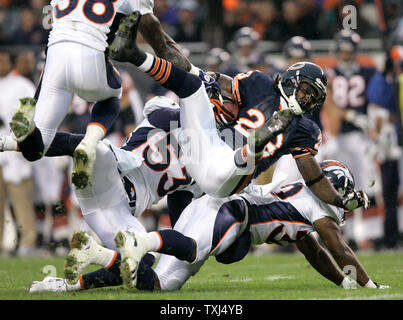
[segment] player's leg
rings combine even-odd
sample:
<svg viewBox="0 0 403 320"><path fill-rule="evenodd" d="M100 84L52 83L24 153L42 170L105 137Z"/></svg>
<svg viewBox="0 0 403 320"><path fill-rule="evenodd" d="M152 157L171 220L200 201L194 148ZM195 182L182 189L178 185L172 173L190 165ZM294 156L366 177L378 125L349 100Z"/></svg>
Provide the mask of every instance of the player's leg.
<svg viewBox="0 0 403 320"><path fill-rule="evenodd" d="M221 140L217 133L214 114L202 80L198 77L179 68L167 61L142 51L134 43L130 48L123 48L118 44L112 44L110 50L111 57L120 61L129 61L136 65L140 70L149 74L157 83L174 92L181 100L181 126L184 132L184 138L181 145L185 151L182 160L186 166L187 170L205 192L213 196L222 197L238 192L249 182L255 165L256 155L260 157L268 140L286 128L292 122L287 118L287 123L280 122L274 117L270 121L274 121L273 128L269 126L251 140L252 148L240 148L234 152L230 147ZM136 38L138 23L141 17L137 17L137 23L132 23L131 29L118 31L123 33L127 33L134 39Z"/></svg>
<svg viewBox="0 0 403 320"><path fill-rule="evenodd" d="M91 112L91 118L86 130L84 138L77 147L74 154L74 165L72 177L72 183L78 188L85 188L88 184L91 176L96 155L95 151L97 144L106 134L118 116L120 111L120 99L122 91L120 75L107 58L103 52L80 45L76 45L76 50L69 64L70 72L69 87L71 91L75 93L83 99L90 102L98 101L94 106Z"/></svg>
<svg viewBox="0 0 403 320"><path fill-rule="evenodd" d="M68 90L67 81L68 81L66 59L59 59L66 54L64 46L60 44L49 47L47 54L47 58L43 76L38 86L35 96L37 99L36 106L34 100L30 99L23 99L21 106L17 111L15 115L24 114L27 125L30 129L24 134L19 133L19 123L14 117L10 124L18 142L19 149L27 160L34 161L39 159L45 154L51 143L61 122L67 113L72 101L72 93Z"/></svg>

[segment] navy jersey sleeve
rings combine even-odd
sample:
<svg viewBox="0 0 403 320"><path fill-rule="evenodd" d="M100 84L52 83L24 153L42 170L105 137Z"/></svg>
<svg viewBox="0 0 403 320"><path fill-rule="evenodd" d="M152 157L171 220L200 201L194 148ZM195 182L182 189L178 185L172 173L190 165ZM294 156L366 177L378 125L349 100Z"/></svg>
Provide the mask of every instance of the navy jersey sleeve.
<svg viewBox="0 0 403 320"><path fill-rule="evenodd" d="M366 91L366 95L369 103L374 103L381 107L386 109L392 112L396 111L395 107L395 103L393 93L393 86L387 82L384 76L380 72L376 72L374 76L371 79L369 83Z"/></svg>
<svg viewBox="0 0 403 320"><path fill-rule="evenodd" d="M176 128L180 127L180 109L178 108L161 108L151 112L151 113L147 115L147 119L150 123L152 125L157 128L164 130L165 132L169 132L170 131L172 127Z"/></svg>
<svg viewBox="0 0 403 320"><path fill-rule="evenodd" d="M269 96L272 96L274 93L273 81L270 76L260 71L255 70L254 72L253 70L246 73L241 73L237 75L233 78L232 85L232 93L234 98L240 106L245 105L256 105Z"/></svg>
<svg viewBox="0 0 403 320"><path fill-rule="evenodd" d="M318 153L318 149L321 143L322 139L321 132L318 126L311 120L303 116L297 121L297 126L289 148L290 152L295 159L305 156L310 155L314 155L314 156Z"/></svg>

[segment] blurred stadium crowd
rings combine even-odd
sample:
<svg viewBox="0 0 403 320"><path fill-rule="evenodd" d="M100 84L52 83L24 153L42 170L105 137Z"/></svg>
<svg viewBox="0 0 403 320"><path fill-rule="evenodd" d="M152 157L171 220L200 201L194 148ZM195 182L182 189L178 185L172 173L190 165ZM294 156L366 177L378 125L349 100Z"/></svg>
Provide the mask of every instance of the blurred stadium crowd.
<svg viewBox="0 0 403 320"><path fill-rule="evenodd" d="M322 159L332 157L345 162L352 170L361 186L371 197L372 205L368 210L355 212L350 216L344 229L351 246L360 249L402 248L403 242L403 164L401 153L403 99L402 95L403 45L403 29L402 4L398 1L385 1L386 29L381 31L375 1L313 0L221 0L222 19L216 21L221 31L221 45L209 43L206 22L212 9L219 1L189 0L155 0L154 12L170 36L183 47L184 52L198 66L206 70L217 71L233 76L238 73L256 69L274 75L296 61L311 60L325 68L329 79L329 97L321 113L313 115L323 131L322 150L318 156ZM54 254L65 255L69 247L69 240L73 230L87 228L71 191L70 178L71 161L67 158L45 158L30 164L17 153L1 153L0 158L0 251L2 255L35 256ZM48 0L0 0L0 131L10 133L8 123L18 103L18 98L33 94L45 60L44 52L49 31L45 26L49 19ZM123 79L123 93L120 116L106 138L121 146L128 136L143 119L142 110L144 103L154 95L175 96L132 68L117 65ZM347 5L354 5L357 10L357 32L362 38L350 43L350 63L334 50L335 44L334 38L341 29L346 14L342 9ZM77 133L85 133L92 105L75 97L70 112L60 129ZM337 78L336 67L354 70L357 64L370 71L364 76L365 82L359 97L343 89L346 83L333 81ZM140 217L148 230L170 226L166 212L166 205L163 201ZM347 96L364 107L363 112L340 112ZM299 178L293 159L284 158L277 165L281 168L287 168L291 178ZM191 44L204 44L206 50L196 55ZM262 176L257 183L268 183L273 175L271 171ZM358 90L361 83L349 83L350 87ZM366 51L359 47L364 39L368 45ZM271 44L275 44L277 49L269 49Z"/></svg>

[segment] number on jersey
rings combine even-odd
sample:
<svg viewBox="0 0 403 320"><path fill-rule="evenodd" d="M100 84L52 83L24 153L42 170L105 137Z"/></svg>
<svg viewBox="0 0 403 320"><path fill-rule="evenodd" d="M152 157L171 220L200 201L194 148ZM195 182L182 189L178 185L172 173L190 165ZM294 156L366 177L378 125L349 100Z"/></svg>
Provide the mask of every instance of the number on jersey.
<svg viewBox="0 0 403 320"><path fill-rule="evenodd" d="M65 0L57 4L55 8L55 15L56 19L60 19L68 15L72 12L77 8L80 1L85 1L83 7L83 12L86 18L92 22L98 24L107 24L112 20L115 15L115 11L114 4L117 0L68 0L68 2Z"/></svg>
<svg viewBox="0 0 403 320"><path fill-rule="evenodd" d="M348 79L340 75L335 77L332 83L333 97L334 102L341 108L352 107L359 107L365 104L365 96L364 94L366 85L364 78L360 75L355 75Z"/></svg>
<svg viewBox="0 0 403 320"><path fill-rule="evenodd" d="M152 170L157 172L161 172L165 171L161 177L156 191L161 198L170 192L174 191L183 185L187 185L191 183L192 179L187 172L185 166L181 167L179 172L174 176L171 171L168 171L172 161L172 154L179 160L182 154L182 151L177 140L173 134L168 133L166 136L154 143L149 143L143 152L144 163Z"/></svg>

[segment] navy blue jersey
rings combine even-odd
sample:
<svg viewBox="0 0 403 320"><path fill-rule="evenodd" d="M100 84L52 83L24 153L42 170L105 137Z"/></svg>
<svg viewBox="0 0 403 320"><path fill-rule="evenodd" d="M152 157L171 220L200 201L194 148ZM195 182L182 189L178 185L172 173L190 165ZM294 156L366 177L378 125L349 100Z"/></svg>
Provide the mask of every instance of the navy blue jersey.
<svg viewBox="0 0 403 320"><path fill-rule="evenodd" d="M341 108L354 110L356 112L362 114L367 114L367 109L368 101L366 97L366 89L372 77L375 73L376 69L372 67L358 67L348 74L341 69L337 67L336 68L328 70L328 74L332 78L331 83L331 87L333 95L333 100L336 105ZM341 133L345 133L361 129L350 122L343 121L340 130Z"/></svg>
<svg viewBox="0 0 403 320"><path fill-rule="evenodd" d="M280 102L280 94L275 91L272 78L263 72L257 71L249 71L248 73L240 74L233 78L233 95L240 107L239 117L236 123L221 130L221 138L234 149L238 148L247 143L248 130L255 129L261 127L273 114L281 109ZM267 144L264 153L264 158L259 163L254 175L256 177L268 168L274 163L283 155L291 153L295 159L309 154L316 155L321 141L321 132L318 126L311 120L304 116L298 116L283 134L279 135Z"/></svg>

